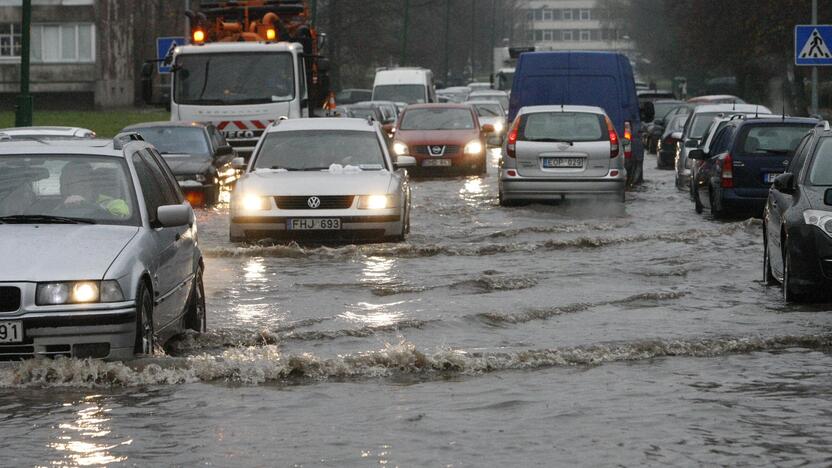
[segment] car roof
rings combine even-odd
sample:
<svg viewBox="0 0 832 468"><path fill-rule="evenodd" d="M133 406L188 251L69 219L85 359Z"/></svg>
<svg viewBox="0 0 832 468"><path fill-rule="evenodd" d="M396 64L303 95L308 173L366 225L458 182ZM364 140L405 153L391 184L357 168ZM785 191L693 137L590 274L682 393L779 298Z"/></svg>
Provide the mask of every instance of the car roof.
<svg viewBox="0 0 832 468"><path fill-rule="evenodd" d="M489 100L470 100L465 102L466 105L496 105L501 106L500 102L499 101Z"/></svg>
<svg viewBox="0 0 832 468"><path fill-rule="evenodd" d="M679 104L678 108L679 107L687 107L685 102L683 101L678 100L674 99L660 99L655 101L654 100L653 104Z"/></svg>
<svg viewBox="0 0 832 468"><path fill-rule="evenodd" d="M521 114L525 114L541 112L569 112L590 113L602 115L606 115L605 111L602 108L593 106L565 105L546 105L544 106L527 106L522 108L519 113Z"/></svg>
<svg viewBox="0 0 832 468"><path fill-rule="evenodd" d="M80 127L56 126L32 126L28 127L13 127L0 129L0 133L13 137L18 136L48 136L53 137L58 136L75 137L80 133L90 133L95 134L92 130Z"/></svg>
<svg viewBox="0 0 832 468"><path fill-rule="evenodd" d="M765 116L754 117L742 119L733 119L737 122L736 126L763 125L773 125L785 123L798 124L808 124L815 125L820 122L818 119L807 117L794 117L778 115L767 115Z"/></svg>
<svg viewBox="0 0 832 468"><path fill-rule="evenodd" d="M287 131L322 130L338 130L359 131L376 132L375 122L370 122L366 119L354 118L298 118L278 121L268 127L264 132L269 133Z"/></svg>
<svg viewBox="0 0 832 468"><path fill-rule="evenodd" d="M406 110L417 109L471 109L471 106L467 103L436 103L416 104L408 105Z"/></svg>
<svg viewBox="0 0 832 468"><path fill-rule="evenodd" d="M146 122L130 125L124 128L123 131L145 128L168 127L207 127L212 124L196 121L155 121L151 122Z"/></svg>
<svg viewBox="0 0 832 468"><path fill-rule="evenodd" d="M695 109L694 114L713 112L729 112L733 111L747 113L756 113L771 114L771 111L765 106L753 104L741 104L725 103L723 104L712 104L700 105Z"/></svg>
<svg viewBox="0 0 832 468"><path fill-rule="evenodd" d="M113 140L105 139L79 139L75 140L11 141L0 143L0 157L7 155L34 154L90 155L97 155L119 157L123 158L124 154L122 150L116 150L113 144Z"/></svg>
<svg viewBox="0 0 832 468"><path fill-rule="evenodd" d="M469 96L481 96L492 95L501 96L505 96L508 94L504 91L498 90L475 90L471 92Z"/></svg>

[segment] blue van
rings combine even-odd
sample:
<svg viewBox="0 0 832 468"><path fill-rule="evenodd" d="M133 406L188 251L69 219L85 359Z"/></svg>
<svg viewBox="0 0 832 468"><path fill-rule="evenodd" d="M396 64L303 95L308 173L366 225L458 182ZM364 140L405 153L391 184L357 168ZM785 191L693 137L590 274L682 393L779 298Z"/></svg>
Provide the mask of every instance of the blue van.
<svg viewBox="0 0 832 468"><path fill-rule="evenodd" d="M645 103L640 107L636 92L633 70L627 57L622 54L606 52L528 52L520 55L515 74L510 98L509 121L513 122L520 109L527 106L552 105L573 105L594 106L602 108L612 121L615 128L621 138L625 137L625 122L631 133L631 147L627 158L628 180L629 184L638 183L642 180L641 172L644 156L643 144L637 134L641 126L641 120L652 121L654 112L652 103Z"/></svg>

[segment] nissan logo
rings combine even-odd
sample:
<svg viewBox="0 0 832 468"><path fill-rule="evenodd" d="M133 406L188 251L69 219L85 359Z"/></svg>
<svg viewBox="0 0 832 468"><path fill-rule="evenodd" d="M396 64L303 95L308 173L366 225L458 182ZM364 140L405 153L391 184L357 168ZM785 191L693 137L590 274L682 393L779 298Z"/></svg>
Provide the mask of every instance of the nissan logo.
<svg viewBox="0 0 832 468"><path fill-rule="evenodd" d="M314 196L313 197L309 197L307 200L307 205L312 209L316 209L320 207L321 203L320 197Z"/></svg>
<svg viewBox="0 0 832 468"><path fill-rule="evenodd" d="M443 147L439 146L432 146L431 148L431 152L435 154L441 153L443 149Z"/></svg>

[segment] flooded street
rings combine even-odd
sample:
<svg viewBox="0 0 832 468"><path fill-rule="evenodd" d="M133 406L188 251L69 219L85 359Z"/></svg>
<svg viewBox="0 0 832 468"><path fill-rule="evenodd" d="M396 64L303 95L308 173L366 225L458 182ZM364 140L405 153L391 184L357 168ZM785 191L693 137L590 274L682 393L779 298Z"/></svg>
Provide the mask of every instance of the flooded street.
<svg viewBox="0 0 832 468"><path fill-rule="evenodd" d="M779 288L767 288L762 281L762 223L758 220L717 221L695 214L686 194L674 189L673 171L655 171L655 156L645 157L645 186L628 196L627 205L574 203L499 208L495 173L496 151L487 177L414 181L412 232L406 243L336 247L242 246L229 243L227 207L199 213L200 241L205 258L209 333L187 335L168 344L167 355L128 364L58 359L0 366L0 465L85 466L120 462L126 466L367 466L738 465L829 465L832 461L832 374L832 316L827 305L785 306Z"/></svg>

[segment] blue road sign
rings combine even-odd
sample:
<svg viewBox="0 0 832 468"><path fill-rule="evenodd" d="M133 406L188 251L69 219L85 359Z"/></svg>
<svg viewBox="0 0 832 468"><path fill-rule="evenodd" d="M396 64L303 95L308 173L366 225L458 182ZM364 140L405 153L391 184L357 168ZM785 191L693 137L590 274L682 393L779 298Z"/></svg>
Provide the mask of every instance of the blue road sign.
<svg viewBox="0 0 832 468"><path fill-rule="evenodd" d="M832 66L832 29L832 25L799 25L795 27L795 64L799 66Z"/></svg>
<svg viewBox="0 0 832 468"><path fill-rule="evenodd" d="M173 51L177 46L186 45L186 41L184 37L161 37L156 39L157 45L157 59L162 60L171 55L172 55ZM168 74L171 72L171 68L170 64L166 65L163 61L158 62L158 70L160 74Z"/></svg>

